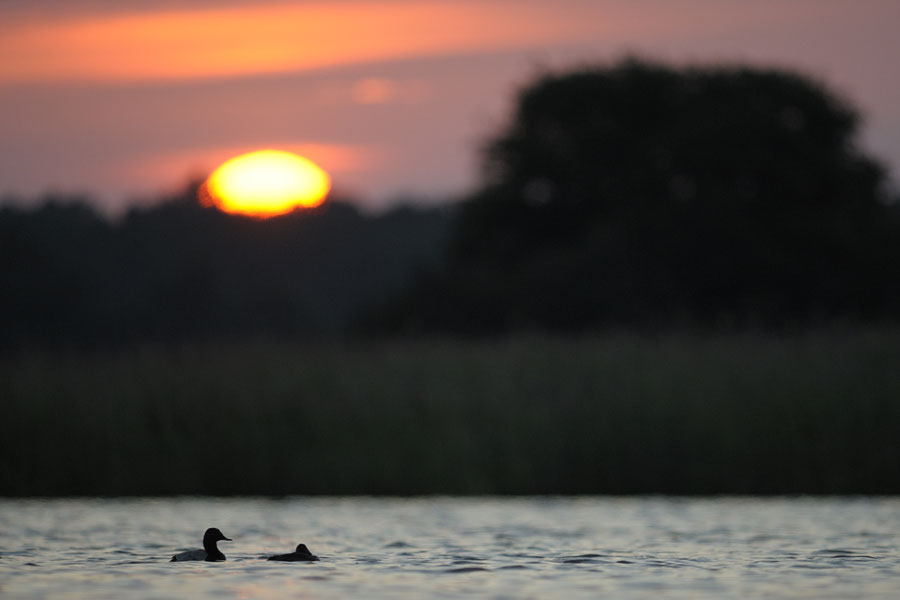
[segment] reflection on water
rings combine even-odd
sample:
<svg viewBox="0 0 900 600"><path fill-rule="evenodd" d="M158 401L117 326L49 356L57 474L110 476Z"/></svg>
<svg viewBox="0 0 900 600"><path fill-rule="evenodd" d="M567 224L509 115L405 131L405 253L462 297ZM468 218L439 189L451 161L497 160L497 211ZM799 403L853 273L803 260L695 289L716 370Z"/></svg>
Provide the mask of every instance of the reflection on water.
<svg viewBox="0 0 900 600"><path fill-rule="evenodd" d="M432 596L523 597L574 596L719 598L724 597L895 597L900 581L900 499L671 499L667 498L381 499L362 498L220 499L136 499L132 500L0 500L0 596L29 598L214 597L248 598L321 597L415 597ZM168 563L174 552L200 546L204 529L215 525L235 541L219 544L229 560L223 563ZM301 541L322 559L316 563L277 563L260 560L268 555L290 552Z"/></svg>

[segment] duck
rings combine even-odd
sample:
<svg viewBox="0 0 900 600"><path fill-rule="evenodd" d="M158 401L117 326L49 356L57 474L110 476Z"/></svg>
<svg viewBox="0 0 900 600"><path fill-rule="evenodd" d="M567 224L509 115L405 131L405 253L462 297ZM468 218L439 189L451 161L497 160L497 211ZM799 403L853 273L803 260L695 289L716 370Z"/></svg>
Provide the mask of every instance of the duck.
<svg viewBox="0 0 900 600"><path fill-rule="evenodd" d="M296 550L292 553L271 556L266 559L270 561L319 561L318 557L312 554L305 544L301 543L297 545Z"/></svg>
<svg viewBox="0 0 900 600"><path fill-rule="evenodd" d="M233 541L225 536L218 528L208 528L204 534L203 539L203 549L190 550L176 554L172 557L170 562L191 561L205 561L209 562L218 561L225 561L226 557L217 547L217 541Z"/></svg>

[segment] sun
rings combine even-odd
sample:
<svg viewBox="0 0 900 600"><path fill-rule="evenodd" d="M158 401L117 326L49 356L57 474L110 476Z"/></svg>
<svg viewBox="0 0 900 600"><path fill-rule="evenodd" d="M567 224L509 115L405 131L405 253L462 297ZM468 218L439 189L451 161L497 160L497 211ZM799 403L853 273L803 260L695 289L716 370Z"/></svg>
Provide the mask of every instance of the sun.
<svg viewBox="0 0 900 600"><path fill-rule="evenodd" d="M260 218L267 218L285 214L299 208L313 208L323 203L332 184L329 175L312 161L290 152L269 149L247 153L228 160L216 169L207 179L202 190L202 201L214 205L224 212Z"/></svg>

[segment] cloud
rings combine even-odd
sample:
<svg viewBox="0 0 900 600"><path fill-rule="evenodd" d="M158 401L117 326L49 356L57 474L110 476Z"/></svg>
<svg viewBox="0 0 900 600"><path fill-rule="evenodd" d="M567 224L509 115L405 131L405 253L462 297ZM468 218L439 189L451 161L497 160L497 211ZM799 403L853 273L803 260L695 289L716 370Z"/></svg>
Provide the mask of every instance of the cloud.
<svg viewBox="0 0 900 600"><path fill-rule="evenodd" d="M317 69L340 65L430 55L515 47L587 35L593 26L547 4L526 3L440 2L393 1L375 2L228 5L224 7L65 17L55 21L26 21L6 30L0 40L0 55L17 57L0 63L0 83L48 81L169 80L218 77Z"/></svg>

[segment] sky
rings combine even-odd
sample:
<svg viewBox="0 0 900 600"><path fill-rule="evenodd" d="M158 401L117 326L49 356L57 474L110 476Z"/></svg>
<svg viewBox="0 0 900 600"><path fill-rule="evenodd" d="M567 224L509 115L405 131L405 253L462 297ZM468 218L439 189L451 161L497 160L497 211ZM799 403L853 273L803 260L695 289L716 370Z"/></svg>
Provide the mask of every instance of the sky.
<svg viewBox="0 0 900 600"><path fill-rule="evenodd" d="M517 92L542 72L592 64L610 64L629 55L676 64L745 64L791 68L817 78L855 105L864 116L861 146L886 164L896 182L900 177L900 34L900 2L893 0L353 0L307 1L249 0L0 0L0 198L27 203L48 192L88 194L110 215L180 189L235 155L265 147L297 152L319 164L333 176L334 192L374 211L413 199L425 204L449 201L478 185L480 148L507 123Z"/></svg>

